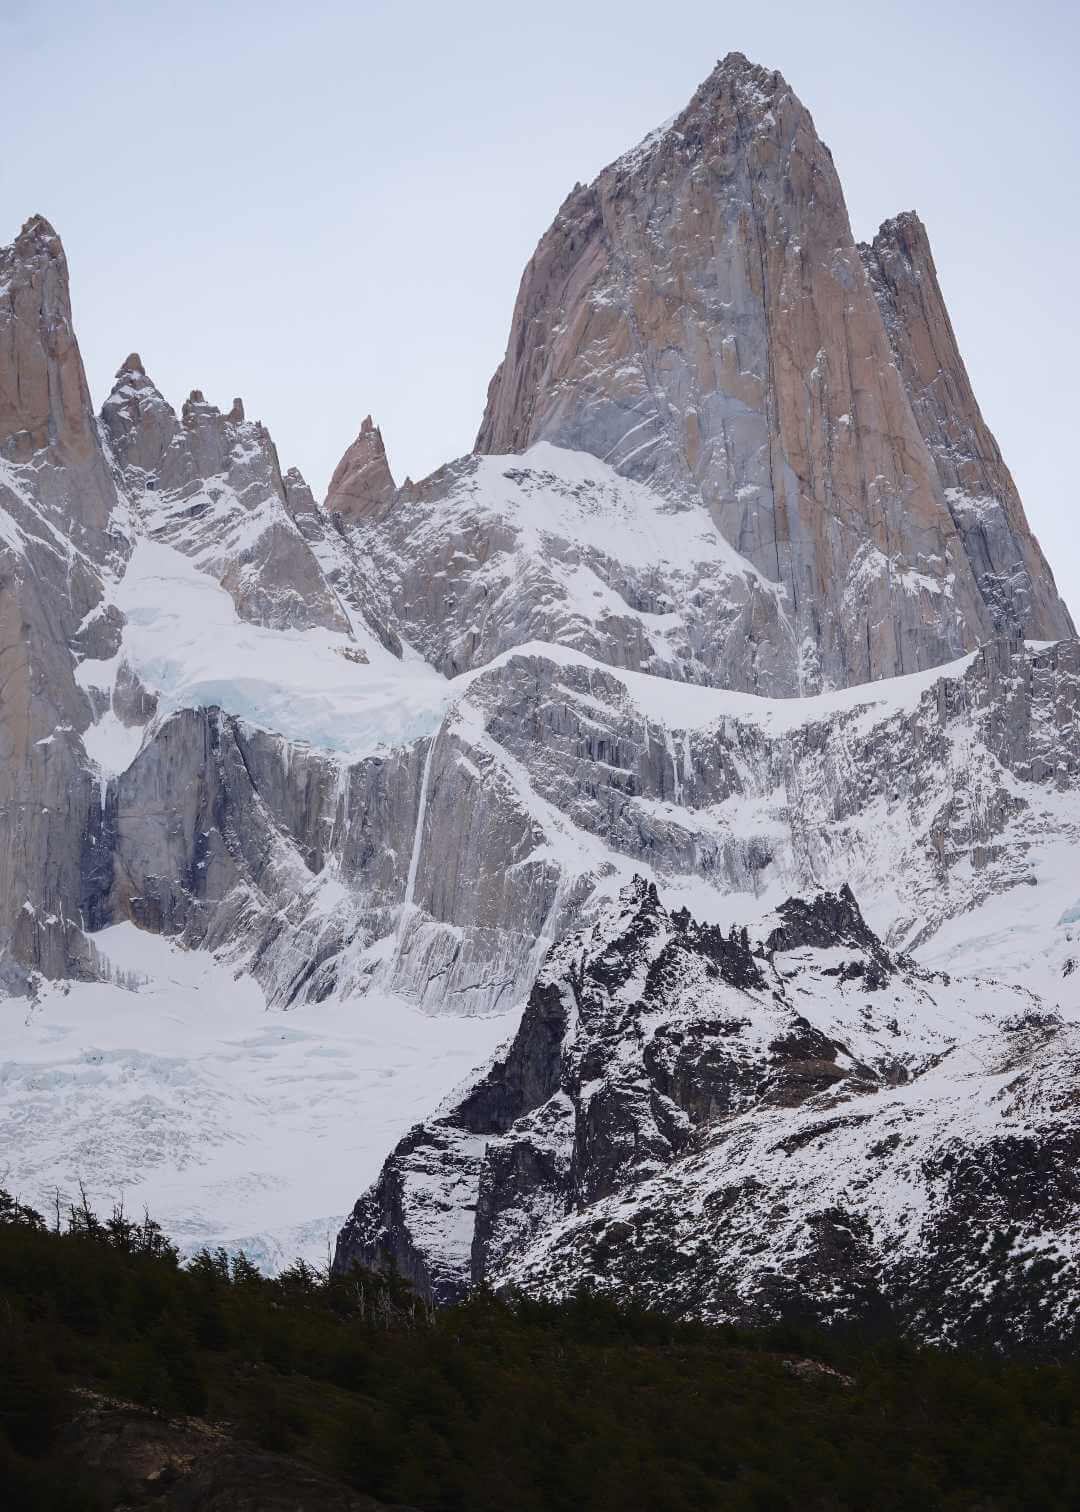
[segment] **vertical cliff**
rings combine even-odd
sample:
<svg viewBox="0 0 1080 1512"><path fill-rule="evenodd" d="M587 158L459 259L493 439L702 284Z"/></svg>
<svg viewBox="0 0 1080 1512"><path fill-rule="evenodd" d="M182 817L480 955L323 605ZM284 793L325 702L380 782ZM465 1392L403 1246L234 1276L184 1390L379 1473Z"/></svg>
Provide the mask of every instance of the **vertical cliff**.
<svg viewBox="0 0 1080 1512"><path fill-rule="evenodd" d="M79 919L81 852L89 808L99 797L80 739L93 717L93 703L74 675L80 653L108 657L116 650L119 622L103 608L104 574L121 563L128 548L121 507L98 436L82 362L72 324L66 259L55 231L42 217L33 217L10 247L0 250L0 698L0 983L18 989L31 971L54 977L85 971L90 955Z"/></svg>
<svg viewBox="0 0 1080 1512"><path fill-rule="evenodd" d="M1010 573L1005 560L1041 561L1017 501L1011 507L1009 537L988 555L947 501L937 462L915 412L851 231L836 168L809 115L782 77L732 53L719 64L682 113L567 199L524 272L503 363L493 379L476 447L482 452L521 452L540 440L593 453L630 477L647 480L675 501L702 499L726 540L784 592L780 615L759 617L757 656L772 692L805 692L918 670L950 659L1007 623L1033 637L1050 638L1069 622L1045 567L1039 587ZM733 665L726 682L746 686L745 670Z"/></svg>
<svg viewBox="0 0 1080 1512"><path fill-rule="evenodd" d="M872 242L858 247L882 315L894 357L922 435L935 462L944 493L996 632L1052 639L1075 634L1071 619L1056 590L1053 575L1028 525L1014 481L977 403L943 298L925 226L916 213L908 211L884 223Z"/></svg>

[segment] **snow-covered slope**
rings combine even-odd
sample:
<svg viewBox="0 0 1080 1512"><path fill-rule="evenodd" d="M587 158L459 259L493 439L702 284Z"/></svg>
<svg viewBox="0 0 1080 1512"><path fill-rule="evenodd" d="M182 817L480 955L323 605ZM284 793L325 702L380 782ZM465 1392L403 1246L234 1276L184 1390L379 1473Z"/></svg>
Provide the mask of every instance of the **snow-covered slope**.
<svg viewBox="0 0 1080 1512"><path fill-rule="evenodd" d="M469 1089L407 1135L341 1232L336 1263L395 1263L436 1298L456 1297L477 1281L565 1296L585 1279L603 1289L632 1290L669 1309L731 1319L893 1320L932 1338L1046 1344L1069 1338L1080 1316L1080 1135L1073 1112L1080 1087L1080 990L1059 976L1060 1006L991 976L951 977L889 952L864 922L850 890L787 903L750 933L698 925L686 912L666 909L653 886L638 878L594 925L562 940L545 962L516 1036ZM1077 929L1062 924L1062 944L1072 948Z"/></svg>
<svg viewBox="0 0 1080 1512"><path fill-rule="evenodd" d="M430 1019L406 1001L375 992L348 1003L332 998L292 1015L268 1013L264 994L250 975L230 969L208 952L189 950L125 922L93 936L102 967L97 981L47 984L34 998L0 999L0 1183L40 1208L50 1209L58 1188L62 1199L77 1199L79 1181L99 1205L122 1200L130 1212L146 1204L187 1253L205 1244L241 1247L270 1270L300 1254L323 1264L357 1176L374 1179L386 1150L516 1027L516 1018Z"/></svg>
<svg viewBox="0 0 1080 1512"><path fill-rule="evenodd" d="M96 718L81 737L95 794L87 821L78 907L94 941L132 923L213 955L200 995L216 999L215 972L250 983L252 1013L290 1008L290 1032L326 1034L326 1004L353 1004L341 1014L378 1012L379 1034L363 1041L372 1076L396 1062L390 1003L404 1014L455 1015L450 1025L427 1017L433 1068L442 1043L471 1045L489 1019L463 1028L456 1015L512 1014L526 998L547 948L642 872L704 919L753 924L790 894L852 882L874 927L897 946L914 944L950 969L952 958L1052 987L1062 968L1056 922L1080 897L1073 869L1080 765L1077 648L997 643L946 667L802 699L769 699L614 666L584 648L596 644L586 613L561 625L565 640L512 643L469 671L447 678L406 645L395 655L357 614L345 628L260 623L192 552L158 537L157 519L133 502L128 557L106 571L98 621L117 621L103 656L83 655L74 673ZM538 563L555 531L598 567L662 551L666 506L635 484L624 541L593 518L578 491L594 466L545 446L541 510L514 516ZM123 1132L84 1149L65 1113L36 1104L42 1123L62 1130L39 1165L11 1164L25 1179L68 1186L81 1174L100 1192L144 1191L184 1235L191 1231L174 1190L193 1193L210 1168L192 1165L191 1186L174 1188L167 1159L147 1178L108 1152L128 1147ZM265 1205L253 1201L265 1178L252 1167L241 1220L210 1204L192 1230L225 1239L299 1229L335 1208L303 1186L270 1185ZM114 987L72 986L77 1013L62 1043L93 1051ZM130 1082L157 1098L154 1014L141 1040L129 1014ZM8 1016L4 1055L23 1066L27 1009L61 990L40 984ZM235 1059L230 1093L241 1110L262 1098L261 1059ZM288 1127L297 1152L322 1148L322 1115L303 1103ZM339 1208L372 1173L373 1142L351 1170L341 1161ZM27 1094L22 1071L10 1082L13 1111ZM121 1115L106 1101L96 1125L107 1131ZM417 1058L418 1087L444 1086ZM502 479L506 458L480 464ZM163 1141L181 1163L185 1141Z"/></svg>
<svg viewBox="0 0 1080 1512"><path fill-rule="evenodd" d="M791 892L852 881L876 927L893 942L924 944L945 921L1020 887L1040 886L1031 956L1043 948L1040 928L1075 901L1066 857L1077 836L1075 793L1080 766L1079 671L1075 644L1036 649L1001 641L951 666L799 700L773 700L610 667L574 646L531 641L499 653L486 665L447 680L407 649L400 660L369 636L363 661L352 656L358 641L327 629L275 629L242 621L225 591L175 548L140 540L111 600L125 615L120 650L107 662L82 661L77 676L91 691L126 668L145 694L144 727L118 729L114 697L86 738L88 751L125 768L104 783L83 907L98 924L129 917L223 949L250 963L274 1002L292 1002L376 983L451 1012L503 1010L526 996L541 955L591 897L607 897L638 868L664 879L706 915L750 920ZM164 830L141 817L160 802L173 817ZM179 791L172 770L190 758L199 764Z"/></svg>
<svg viewBox="0 0 1080 1512"><path fill-rule="evenodd" d="M422 483L402 488L391 509L350 531L350 540L373 563L395 623L435 665L450 675L480 666L514 645L536 641L574 647L604 662L703 684L716 683L721 668L745 658L746 639L758 617L778 623L796 655L786 593L731 547L698 497L669 497L623 476L603 458L538 441L522 455L474 456L452 463ZM767 691L772 681L768 657L758 669L751 657L743 683Z"/></svg>
<svg viewBox="0 0 1080 1512"><path fill-rule="evenodd" d="M132 354L95 418L72 326L63 249L39 217L0 256L0 1043L4 1096L0 1170L39 1202L50 1183L148 1202L187 1243L257 1236L261 1254L309 1238L373 1176L375 1155L515 1022L551 949L595 924L636 875L702 920L769 937L784 900L852 888L882 946L949 973L1040 995L1039 1015L1070 1011L1080 823L1080 647L956 354L923 234L906 219L867 251L868 282L827 152L782 78L729 57L676 122L569 198L526 271L506 360L493 382L477 453L397 489L378 428L365 419L321 506L239 401L219 410L197 391L174 409ZM966 989L939 990L903 966L902 1064L980 1039L983 1022ZM745 1009L747 1065L768 1065L772 1015L830 990L832 965L779 961L774 989ZM872 1075L893 1031L849 1021L845 996L818 1032ZM547 1250L502 1246L492 1274L546 1277ZM473 1243L467 1206L447 1191L459 1260ZM943 1092L927 1148L968 1116ZM633 1064L640 1024L627 1001L626 1046L608 1034L610 1055ZM994 1008L992 1040L1012 1033Z"/></svg>

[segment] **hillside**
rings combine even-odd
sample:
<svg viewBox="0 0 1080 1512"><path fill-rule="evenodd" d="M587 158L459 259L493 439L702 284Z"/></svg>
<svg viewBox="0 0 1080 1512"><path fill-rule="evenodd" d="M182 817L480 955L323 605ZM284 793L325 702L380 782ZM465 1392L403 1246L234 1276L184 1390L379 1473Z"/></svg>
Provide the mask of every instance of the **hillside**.
<svg viewBox="0 0 1080 1512"><path fill-rule="evenodd" d="M0 1206L0 1258L5 1364L0 1383L0 1476L11 1512L102 1512L108 1508L373 1512L391 1505L423 1512L575 1512L682 1512L697 1509L899 1512L912 1506L997 1512L1072 1508L1080 1495L1080 1366L1024 1363L918 1350L892 1338L779 1330L752 1333L673 1321L628 1300L618 1305L583 1292L559 1306L480 1295L462 1306L430 1314L398 1280L357 1272L327 1280L298 1265L269 1281L243 1261L205 1254L184 1270L152 1222L99 1221L85 1207L68 1214L64 1233L47 1232L5 1195Z"/></svg>

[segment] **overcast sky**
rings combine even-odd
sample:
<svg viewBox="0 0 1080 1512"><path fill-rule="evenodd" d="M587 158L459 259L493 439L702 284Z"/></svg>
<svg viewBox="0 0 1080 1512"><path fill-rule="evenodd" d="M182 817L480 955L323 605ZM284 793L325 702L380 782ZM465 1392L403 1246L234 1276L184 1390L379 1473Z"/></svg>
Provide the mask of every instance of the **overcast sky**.
<svg viewBox="0 0 1080 1512"><path fill-rule="evenodd" d="M926 221L949 308L977 393L1074 614L1080 621L1080 531L1069 459L1076 445L1080 335L1077 288L1080 7L1064 0L905 0L648 1L552 0L524 7L502 0L344 4L344 0L108 3L104 0L0 0L0 54L4 65L0 244L37 210L54 222L69 255L76 326L96 403L101 404L121 359L134 348L174 405L194 386L225 407L236 394L271 428L284 466L298 464L318 493L368 410L382 427L396 478L417 477L472 447L490 374L502 356L520 271L566 193L683 105L718 57L734 49L786 75L834 152L856 237L869 238L884 217L915 207Z"/></svg>

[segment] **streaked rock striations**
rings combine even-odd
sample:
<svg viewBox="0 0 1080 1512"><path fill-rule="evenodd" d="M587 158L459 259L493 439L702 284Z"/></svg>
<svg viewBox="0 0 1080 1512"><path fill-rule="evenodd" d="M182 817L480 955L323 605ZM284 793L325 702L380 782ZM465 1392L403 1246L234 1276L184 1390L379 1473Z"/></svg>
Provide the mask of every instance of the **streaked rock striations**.
<svg viewBox="0 0 1080 1512"><path fill-rule="evenodd" d="M370 519L378 520L386 513L393 501L396 490L385 452L381 431L375 427L370 415L363 420L358 436L343 456L332 477L326 500L326 511L348 523L356 523Z"/></svg>
<svg viewBox="0 0 1080 1512"><path fill-rule="evenodd" d="M377 993L452 1015L530 1006L517 1045L449 1116L424 1124L392 1160L340 1253L395 1258L426 1286L592 1276L595 1233L618 1285L657 1276L672 1256L654 1236L675 1223L680 1253L699 1256L662 1293L667 1305L766 1314L799 1286L822 1302L825 1257L859 1229L848 1296L906 1287L912 1320L939 1271L886 1273L870 1199L843 1193L847 1161L872 1161L909 1113L921 1128L920 1175L890 1145L879 1167L967 1217L981 1235L1022 1164L1017 1121L1028 1097L1036 1145L1070 1160L1071 1023L1080 1011L1074 856L1080 840L1080 661L1070 622L970 390L919 222L902 216L862 250L854 246L832 160L785 81L735 55L722 62L678 118L570 196L528 267L475 452L398 489L369 416L320 504L238 400L224 413L195 391L177 412L131 354L95 422L71 324L63 250L50 226L34 219L0 261L0 987L33 996L44 977L104 974L93 931L123 921L217 955L222 969L254 975L274 1009ZM604 932L623 887L646 889L642 929L672 967L657 993L649 953ZM773 1283L747 1248L766 1217L774 1251L812 1257ZM933 984L913 950L962 975L992 957L1004 985ZM920 1087L909 1110L847 1113L908 1083ZM997 1095L1013 1124L994 1146L975 1125ZM708 1287L709 1255L728 1246L745 1276ZM585 970L599 993L574 1027L565 1011ZM615 1210L625 1200L648 1234L649 1270ZM1051 1216L1023 1230L1033 1244L1073 1231ZM715 988L732 999L713 1030L698 1012ZM996 1003L984 1052L971 991ZM729 1210L716 1195L727 1160L741 1173ZM786 972L779 957L806 949L834 953ZM1001 1155L985 1193L970 1173ZM908 1015L877 1010L891 991Z"/></svg>
<svg viewBox="0 0 1080 1512"><path fill-rule="evenodd" d="M1036 595L999 565L987 569L983 547L955 519L900 375L851 231L836 169L807 112L782 78L733 54L723 60L679 116L566 200L522 277L505 360L492 381L476 448L483 452L523 452L539 439L590 452L677 500L703 500L725 539L785 594L752 616L749 653L718 668L713 682L778 695L809 692L913 671L951 659L1007 625L1037 639L1072 633L1049 577ZM1036 550L1017 500L996 556L1034 561ZM962 426L969 393L942 391L941 404Z"/></svg>
<svg viewBox="0 0 1080 1512"><path fill-rule="evenodd" d="M859 247L916 420L936 465L944 493L996 632L1054 639L1073 635L1072 622L1056 591L1052 572L1027 524L1015 484L978 407L944 302L924 225L913 211L885 222L871 244Z"/></svg>
<svg viewBox="0 0 1080 1512"><path fill-rule="evenodd" d="M100 445L82 362L72 326L66 259L55 231L40 215L28 221L11 247L0 250L0 806L4 842L0 847L0 987L20 991L35 970L56 977L92 970L93 951L80 930L79 901L83 838L98 787L85 762L80 739L95 711L74 674L78 654L112 655L118 642L119 620L103 606L103 573L122 562L128 548L121 506Z"/></svg>

